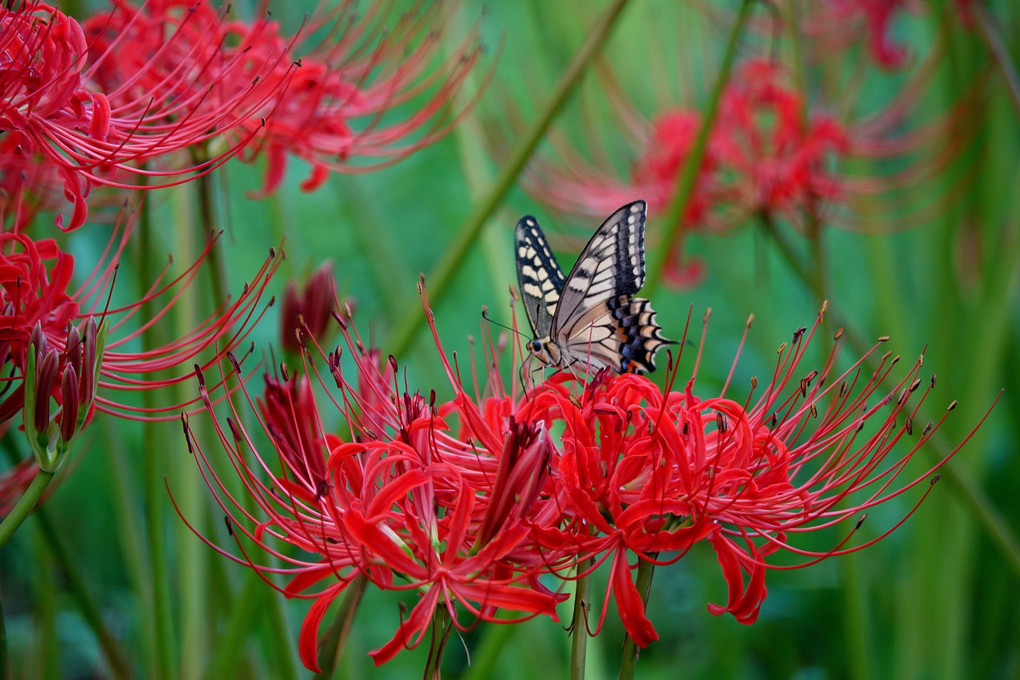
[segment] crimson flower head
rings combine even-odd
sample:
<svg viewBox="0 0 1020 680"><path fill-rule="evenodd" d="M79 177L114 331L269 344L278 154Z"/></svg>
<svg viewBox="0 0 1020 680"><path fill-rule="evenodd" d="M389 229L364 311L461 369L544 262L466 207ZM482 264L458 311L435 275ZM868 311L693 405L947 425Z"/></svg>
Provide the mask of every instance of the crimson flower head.
<svg viewBox="0 0 1020 680"><path fill-rule="evenodd" d="M84 224L87 212L86 199L93 184L132 188L152 188L181 183L210 171L238 153L250 140L257 126L248 125L250 119L262 121L270 98L287 84L279 78L260 84L260 73L245 68L243 53L224 44L221 36L207 34L225 22L200 2L190 9L179 4L161 17L162 24L136 21L122 2L82 24L51 6L40 2L25 1L5 4L0 10L0 131L16 140L17 150L27 159L39 154L62 175L64 194L74 207L69 223L58 217L58 225L72 230ZM208 40L179 50L183 32L178 23L195 28ZM113 63L131 69L126 79L112 78ZM130 42L132 36L144 35L144 44ZM276 59L290 63L283 52Z"/></svg>
<svg viewBox="0 0 1020 680"><path fill-rule="evenodd" d="M53 415L66 436L78 431L95 409L131 418L168 419L198 400L140 408L129 395L143 391L169 392L165 388L191 379L195 362L208 366L217 360L206 353L213 347L220 353L238 347L261 314L259 300L280 259L273 252L236 300L227 300L196 328L169 344L144 351L126 350L144 329L159 323L171 311L183 288L191 282L212 241L200 258L177 277L169 280L164 270L139 299L120 307L109 306L117 268L117 259L125 247L134 222L127 220L116 226L103 256L80 285L74 286L75 258L51 239L35 240L23 233L0 233L0 361L5 367L0 392L0 420L8 420L24 408L32 408L41 432L50 412L50 397L65 409ZM72 418L64 417L75 408L64 398L72 392L81 408ZM149 304L160 308L143 320L140 313ZM109 328L109 336L96 347L102 328ZM37 399L29 399L25 389L30 389Z"/></svg>
<svg viewBox="0 0 1020 680"><path fill-rule="evenodd" d="M772 377L765 384L751 378L751 394L739 402L728 396L729 380L719 395L696 394L700 347L688 377L681 379L681 360L671 361L663 388L641 375L598 372L587 381L568 372L556 373L534 385L504 384L497 368L501 351L483 327L486 372L472 375L473 394L462 388L459 369L444 350L430 312L430 326L453 399L441 401L435 391L401 388L395 359L380 363L378 353L364 348L353 325L339 318L345 347L327 355L328 374L313 382L314 370L266 375L264 396L248 400L276 454L266 456L234 407L226 419L214 418L220 442L259 510L250 514L248 501L232 496L184 418L187 442L223 510L240 554L216 549L257 571L290 575L286 596L314 598L301 630L300 649L305 665L317 669L316 647L321 620L336 597L361 578L379 589L412 591L416 602L389 641L371 653L377 664L420 642L439 611L461 629L472 625L464 617L495 623L515 621L500 610L552 617L568 583L606 564L610 573L596 634L612 601L629 636L642 647L658 638L636 583L636 571L681 560L693 545L706 540L716 551L730 594L726 605L709 605L713 613L730 612L744 624L754 621L766 594L764 582L773 555L782 550L803 557L803 566L874 543L851 544L854 528L830 550L815 554L797 546L797 534L856 520L867 509L909 492L932 475L904 472L909 460L945 420L914 427L936 380L922 375L920 358L895 378L899 357L878 356L881 340L863 357L848 364L841 358L842 334L838 334L821 369L802 367L821 318L781 347ZM249 549L254 543L286 561L285 569L262 565ZM342 425L327 433L323 409L338 411ZM525 357L522 347L511 347L513 357ZM280 545L299 547L300 557Z"/></svg>
<svg viewBox="0 0 1020 680"><path fill-rule="evenodd" d="M834 118L820 113L805 114L808 108L802 94L791 86L786 70L771 60L753 59L741 64L723 97L718 121L712 136L712 146L723 175L716 200L742 217L759 212L785 215L795 222L802 213L818 213L817 203L838 198L841 193L840 182L829 166L850 147L844 128Z"/></svg>
<svg viewBox="0 0 1020 680"><path fill-rule="evenodd" d="M265 155L267 166L263 194L273 191L283 179L288 156L296 156L312 164L312 174L301 184L304 190L314 190L332 172L363 172L389 165L434 142L448 132L455 118L453 100L481 52L472 35L449 60L436 59L446 15L438 3L400 16L394 25L388 26L390 3L375 3L364 16L355 15L354 3L342 3L336 9L310 17L297 35L285 35L279 23L266 16L249 21L229 18L205 1L163 0L136 5L117 0L114 14L93 16L84 26L93 43L90 52L98 65L94 76L114 106L139 107L156 93L156 102L165 102L165 115L173 121L180 101L191 102L215 123L207 134L194 136L190 144L224 145L218 138L227 136L226 149L244 150L244 159ZM305 37L326 30L326 39L312 42ZM181 118L181 128L193 129L191 122ZM127 58L110 58L114 50ZM409 104L408 113L394 113Z"/></svg>
<svg viewBox="0 0 1020 680"><path fill-rule="evenodd" d="M230 497L185 420L187 440L223 510L243 556L233 558L262 572L279 570L255 563L241 537L274 551L292 566L282 571L293 577L282 590L288 596L315 599L301 629L300 650L304 665L317 670L316 645L321 621L331 602L361 576L380 589L413 592L417 601L389 641L370 654L379 665L405 648L420 644L438 609L448 613L454 626L464 629L475 625L464 618L506 623L541 614L556 618L555 605L567 596L547 590L537 579L543 568L541 555L534 553L526 518L538 497L552 452L551 436L542 424L530 421L510 426L510 432L491 432L478 405L461 399L439 404L434 395L400 390L394 381L395 360L379 366L377 352L366 350L350 325L343 321L341 329L353 363L353 375L338 350L328 356L329 375L339 391L338 397L315 397L308 375L266 375L264 395L257 401L249 400L276 451L276 465L263 455L234 410L225 421L215 420L220 443L230 453L264 517L252 526L238 499ZM324 432L320 408L337 409L344 421L338 433ZM274 546L283 541L318 559L296 558ZM278 470L267 482L261 478L262 471ZM519 612L518 618L508 618L504 612ZM208 399L201 374L203 399Z"/></svg>
<svg viewBox="0 0 1020 680"><path fill-rule="evenodd" d="M810 109L802 93L793 88L782 65L762 59L745 60L727 84L681 221L685 232L694 230L713 233L731 230L751 217L766 214L800 224L806 217L817 218L824 208L843 196L843 178L835 171L836 162L850 150L849 136L843 125L832 117ZM591 154L591 159L561 142L553 144L558 159L540 158L531 166L524 182L529 193L558 211L597 218L623 197L646 196L651 210L665 213L677 190L679 175L693 149L702 121L698 111L683 106L667 108L648 118L642 115L627 101L616 83L603 84L621 128L632 131L629 176L622 176L604 153ZM701 272L700 263L682 258L682 242L670 244L668 281L682 287L696 282ZM597 149L611 146L595 139L588 146Z"/></svg>

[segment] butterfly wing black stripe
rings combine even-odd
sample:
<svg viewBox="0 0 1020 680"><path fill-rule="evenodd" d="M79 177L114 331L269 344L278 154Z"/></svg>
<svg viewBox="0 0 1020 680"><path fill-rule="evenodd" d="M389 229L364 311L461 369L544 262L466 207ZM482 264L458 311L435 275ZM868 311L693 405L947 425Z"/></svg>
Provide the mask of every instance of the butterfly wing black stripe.
<svg viewBox="0 0 1020 680"><path fill-rule="evenodd" d="M594 371L607 366L618 372L630 370L654 371L654 355L660 347L672 343L661 335L661 327L655 322L655 313L647 299L627 296L619 296L588 310L584 318L577 320L578 331L575 336L566 341L563 350L573 364L585 360Z"/></svg>
<svg viewBox="0 0 1020 680"><path fill-rule="evenodd" d="M551 322L551 336L564 345L581 334L590 334L591 325L603 315L598 310L610 300L623 296L630 296L638 292L645 280L644 233L646 206L644 201L637 201L620 208L600 226L581 253L562 287L560 298Z"/></svg>
<svg viewBox="0 0 1020 680"><path fill-rule="evenodd" d="M546 337L552 334L553 320L559 305L561 292L566 279L553 254L537 221L532 216L525 216L518 222L515 231L516 262L519 288L530 324L536 337Z"/></svg>

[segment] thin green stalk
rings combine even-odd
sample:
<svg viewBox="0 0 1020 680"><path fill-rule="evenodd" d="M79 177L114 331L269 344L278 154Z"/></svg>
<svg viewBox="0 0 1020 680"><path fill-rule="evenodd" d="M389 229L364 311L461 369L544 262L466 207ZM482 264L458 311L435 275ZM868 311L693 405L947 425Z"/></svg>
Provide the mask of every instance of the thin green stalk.
<svg viewBox="0 0 1020 680"><path fill-rule="evenodd" d="M365 591L368 580L362 573L345 590L341 605L331 626L319 644L319 654L317 660L321 671L313 677L317 680L327 680L334 676L337 663L343 650L356 613Z"/></svg>
<svg viewBox="0 0 1020 680"><path fill-rule="evenodd" d="M515 625L501 624L491 624L486 626L480 643L474 646L470 659L470 664L461 675L459 680L485 680L499 676L499 660L502 652L514 638L521 628Z"/></svg>
<svg viewBox="0 0 1020 680"><path fill-rule="evenodd" d="M739 42L748 21L753 0L742 0L741 6L727 42L718 74L705 109L694 145L685 160L677 177L676 187L671 200L661 220L669 231L657 247L649 252L649 273L642 293L647 297L653 297L661 282L671 244L680 243L684 236L686 226L683 218L690 200L707 147L709 135L717 115L722 94L729 79L738 48Z"/></svg>
<svg viewBox="0 0 1020 680"><path fill-rule="evenodd" d="M0 548L7 542L22 523L33 511L37 503L54 477L54 473L45 471L40 469L28 487L19 499L14 507L0 524Z"/></svg>
<svg viewBox="0 0 1020 680"><path fill-rule="evenodd" d="M175 645L170 587L170 573L168 567L165 507L166 497L163 479L164 467L158 463L164 460L149 448L143 454L143 471L145 530L150 556L150 577L153 599L149 607L140 609L139 614L142 619L152 618L154 624L155 676L158 680L169 680L177 675L174 671ZM146 278L159 269L154 257L153 229L148 201L143 201L139 223L139 253L136 259L139 284L144 292ZM160 442L156 423L147 420L143 429L144 442ZM152 350L157 344L154 330L150 329L142 333L142 343L145 350ZM154 316L153 303L148 301L143 304L140 318L147 319ZM145 407L153 406L153 399L149 389L142 392Z"/></svg>
<svg viewBox="0 0 1020 680"><path fill-rule="evenodd" d="M423 674L423 680L441 680L441 669L442 653L452 629L452 618L445 606L438 606L435 610L432 622L429 654Z"/></svg>
<svg viewBox="0 0 1020 680"><path fill-rule="evenodd" d="M107 457L107 465L113 490L113 499L120 558L127 572L131 590L139 602L153 602L153 595L148 576L150 571L145 542L134 492L140 487L131 473L131 460L122 447L114 445L104 447ZM143 657L146 663L146 676L154 678L155 649L153 645L156 637L154 623L150 617L142 616L140 622L145 647ZM112 418L101 418L93 425L101 428L101 439L108 442L116 442L116 436Z"/></svg>
<svg viewBox="0 0 1020 680"><path fill-rule="evenodd" d="M57 618L59 611L57 591L53 586L52 561L47 551L43 550L38 534L32 534L30 558L33 566L31 578L32 583L33 621L36 634L34 638L32 648L36 656L35 667L25 669L25 676L41 680L59 680L64 676L61 672L61 646L57 626Z"/></svg>
<svg viewBox="0 0 1020 680"><path fill-rule="evenodd" d="M11 677L11 670L9 664L8 647L5 623L5 619L3 614L2 599L2 591L0 591L0 678L7 680Z"/></svg>
<svg viewBox="0 0 1020 680"><path fill-rule="evenodd" d="M620 680L634 680L638 658L638 649L633 639L628 636L624 643L621 663ZM637 580L635 585L642 598L643 603L647 606L655 564L646 560L639 560Z"/></svg>
<svg viewBox="0 0 1020 680"><path fill-rule="evenodd" d="M978 33L988 49L999 71L1003 78L1010 101L1018 117L1020 117L1020 79L1008 49L1000 36L994 21L986 9L978 3L971 3L968 9L974 17Z"/></svg>
<svg viewBox="0 0 1020 680"><path fill-rule="evenodd" d="M629 0L614 0L593 28L563 75L535 124L519 141L499 176L465 221L452 243L427 280L431 300L435 303L442 299L458 267L481 233L487 221L513 186L547 130L586 70L606 42L617 19ZM402 324L395 329L391 343L392 353L399 356L407 350L425 319L425 313L420 304L416 301L405 315Z"/></svg>
<svg viewBox="0 0 1020 680"><path fill-rule="evenodd" d="M256 572L251 572L241 590L234 599L230 618L223 632L217 636L214 655L206 666L205 677L209 680L228 677L235 674L245 649L245 638L260 608L265 605L266 585Z"/></svg>
<svg viewBox="0 0 1020 680"><path fill-rule="evenodd" d="M178 550L177 565L180 592L179 600L181 649L188 652L180 657L179 677L188 680L200 678L207 661L212 630L208 586L209 561L215 554L193 536L191 530L182 522L175 522L173 526ZM209 272L206 292L197 287L189 289L180 298L175 309L175 333L180 337L198 325L203 314L202 302L209 311L226 299L224 264L220 255L220 241L209 250L205 264ZM175 500L180 510L193 526L202 527L210 523L205 485L197 468L188 458L174 456L167 461L167 468L173 467L170 479ZM194 181L190 186L197 195L197 229L176 229L174 252L184 263L194 260L206 241L215 234L212 178L207 174ZM192 202L196 198L188 191L177 192L174 207L177 224L194 224ZM187 381L177 386L178 400L182 403L195 396L197 389L195 382ZM195 418L191 426L200 432L206 428L207 419Z"/></svg>
<svg viewBox="0 0 1020 680"><path fill-rule="evenodd" d="M36 521L58 568L64 575L67 581L67 587L74 599L86 623L93 631L97 637L114 677L127 679L133 677L132 671L120 647L106 626L99 608L92 596L76 563L72 558L65 542L60 533L55 527L45 508L38 508L35 514Z"/></svg>
<svg viewBox="0 0 1020 680"><path fill-rule="evenodd" d="M572 623L571 628L571 647L570 680L581 680L585 679L587 643L589 638L587 614L589 610L590 582L591 573L587 573L576 580ZM578 570L583 571L591 568L592 560L587 560L583 565L579 565Z"/></svg>

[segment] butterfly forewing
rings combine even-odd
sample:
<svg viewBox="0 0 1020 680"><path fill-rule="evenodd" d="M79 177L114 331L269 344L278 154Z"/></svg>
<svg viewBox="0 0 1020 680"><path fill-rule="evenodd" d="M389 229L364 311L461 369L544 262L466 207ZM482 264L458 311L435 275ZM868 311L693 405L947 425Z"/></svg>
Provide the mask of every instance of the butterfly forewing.
<svg viewBox="0 0 1020 680"><path fill-rule="evenodd" d="M551 251L544 235L534 217L526 215L518 223L515 231L516 261L519 287L524 303L528 318L536 337L546 337L551 334L553 322L565 281L564 275Z"/></svg>
<svg viewBox="0 0 1020 680"><path fill-rule="evenodd" d="M634 295L644 283L645 274L644 245L645 201L637 201L620 208L600 226L581 253L566 280L553 319L551 332L554 337L570 338L590 325L590 311L616 297Z"/></svg>

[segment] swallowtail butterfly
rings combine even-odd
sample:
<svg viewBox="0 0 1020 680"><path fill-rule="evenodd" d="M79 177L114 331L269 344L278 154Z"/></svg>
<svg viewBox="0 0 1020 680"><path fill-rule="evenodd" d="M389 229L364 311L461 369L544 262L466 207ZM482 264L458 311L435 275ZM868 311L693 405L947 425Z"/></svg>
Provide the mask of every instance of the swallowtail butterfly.
<svg viewBox="0 0 1020 680"><path fill-rule="evenodd" d="M619 208L598 229L582 251L569 274L564 276L535 218L526 215L519 221L515 231L516 261L519 287L535 339L529 346L530 353L546 364L561 368L588 367L593 371L608 367L617 372L654 370L654 355L660 346L671 343L661 335L648 299L634 297L645 281L644 231L646 211L645 201L637 201Z"/></svg>

